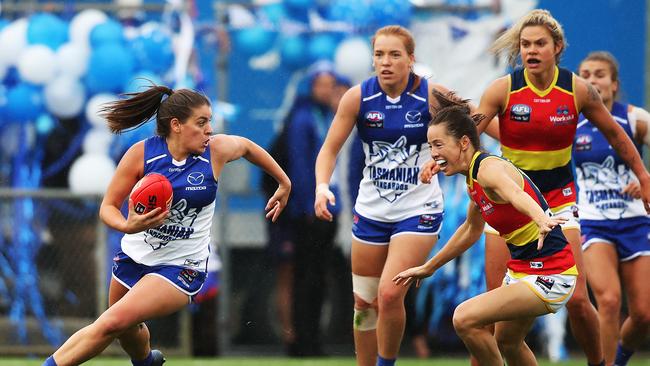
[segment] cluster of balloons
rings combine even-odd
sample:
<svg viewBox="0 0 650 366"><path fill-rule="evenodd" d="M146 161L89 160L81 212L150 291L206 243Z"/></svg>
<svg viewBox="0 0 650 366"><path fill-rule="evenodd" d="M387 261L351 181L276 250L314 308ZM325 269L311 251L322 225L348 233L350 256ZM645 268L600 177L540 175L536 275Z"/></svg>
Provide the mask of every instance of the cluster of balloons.
<svg viewBox="0 0 650 366"><path fill-rule="evenodd" d="M96 193L104 191L115 168L109 153L116 142L108 130L104 121L97 113L102 103L117 100L117 93L138 91L151 81L159 85L166 72L172 68L175 59L172 47L172 35L162 24L153 22L136 27L126 27L97 9L88 9L75 14L69 21L51 13L37 13L11 22L0 20L0 126L27 126L38 134L47 135L56 125L56 119L78 118L82 121L88 121L83 144L83 156L73 163L69 179L72 190L84 193ZM125 137L132 142L134 134L141 138L142 133L130 133ZM7 135L17 128L7 128L2 134ZM1 153L8 154L14 153L3 148Z"/></svg>
<svg viewBox="0 0 650 366"><path fill-rule="evenodd" d="M264 5L247 14L240 10L231 14L234 44L238 50L251 57L263 55L271 51L278 51L282 66L291 69L299 69L319 60L329 60L335 62L337 70L353 81L358 81L367 76L370 70L370 58L371 52L368 36L381 26L392 24L408 26L412 12L411 2L400 0L335 0L327 2L321 2L313 0L286 0Z"/></svg>

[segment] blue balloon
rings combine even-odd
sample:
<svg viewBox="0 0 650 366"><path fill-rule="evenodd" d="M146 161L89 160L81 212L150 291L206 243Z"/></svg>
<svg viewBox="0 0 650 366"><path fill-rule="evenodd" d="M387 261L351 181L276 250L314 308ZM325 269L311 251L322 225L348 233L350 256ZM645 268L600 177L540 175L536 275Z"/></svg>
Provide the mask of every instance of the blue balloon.
<svg viewBox="0 0 650 366"><path fill-rule="evenodd" d="M365 30L371 28L373 16L370 6L366 2L360 1L338 0L334 0L329 8L328 19L336 21L342 21L347 23L359 30Z"/></svg>
<svg viewBox="0 0 650 366"><path fill-rule="evenodd" d="M370 5L370 14L372 14L372 22L374 28L379 28L387 25L391 25L395 24L407 27L410 25L412 14L412 5L409 1L395 0L373 0Z"/></svg>
<svg viewBox="0 0 650 366"><path fill-rule="evenodd" d="M8 122L24 122L35 121L38 116L44 111L44 99L40 88L27 83L20 83L8 91L7 96L7 102L5 110Z"/></svg>
<svg viewBox="0 0 650 366"><path fill-rule="evenodd" d="M134 71L135 61L131 53L123 46L114 43L110 43L99 47L93 50L90 57L85 82L90 95L102 92L108 92L117 93L122 92L122 88L131 77Z"/></svg>
<svg viewBox="0 0 650 366"><path fill-rule="evenodd" d="M307 43L304 37L300 36L293 36L284 39L282 43L280 51L281 55L282 64L291 69L296 69L309 65L309 55L307 49Z"/></svg>
<svg viewBox="0 0 650 366"><path fill-rule="evenodd" d="M275 26L278 27L283 18L287 18L287 12L285 8L281 2L273 3L265 5L260 8L261 16L266 18L271 23Z"/></svg>
<svg viewBox="0 0 650 366"><path fill-rule="evenodd" d="M172 46L171 38L165 32L154 32L137 38L131 44L131 49L139 67L143 69L150 70L157 74L161 74L169 70L174 63L175 57Z"/></svg>
<svg viewBox="0 0 650 366"><path fill-rule="evenodd" d="M0 19L0 31L10 23L8 20L4 19Z"/></svg>
<svg viewBox="0 0 650 366"><path fill-rule="evenodd" d="M116 43L121 44L124 42L123 26L118 22L114 20L110 19L105 22L97 25L93 28L90 34L90 43L93 48L99 47L104 44L112 43Z"/></svg>
<svg viewBox="0 0 650 366"><path fill-rule="evenodd" d="M68 24L56 16L46 13L40 13L30 17L27 30L27 40L29 44L41 44L45 45L55 51L60 46L68 41Z"/></svg>
<svg viewBox="0 0 650 366"><path fill-rule="evenodd" d="M324 33L322 34L318 34L312 37L309 43L309 47L308 49L310 61L314 62L320 60L333 60L338 43L337 37L332 34Z"/></svg>
<svg viewBox="0 0 650 366"><path fill-rule="evenodd" d="M313 1L311 0L284 0L284 2L288 8L299 9L300 9L306 10L313 6Z"/></svg>
<svg viewBox="0 0 650 366"><path fill-rule="evenodd" d="M42 113L36 120L35 126L36 130L39 135L48 135L56 125L56 121L52 117L50 114Z"/></svg>
<svg viewBox="0 0 650 366"><path fill-rule="evenodd" d="M257 56L266 53L273 47L276 36L276 32L268 30L261 26L253 26L253 27L237 30L235 34L235 43L238 49L248 56Z"/></svg>

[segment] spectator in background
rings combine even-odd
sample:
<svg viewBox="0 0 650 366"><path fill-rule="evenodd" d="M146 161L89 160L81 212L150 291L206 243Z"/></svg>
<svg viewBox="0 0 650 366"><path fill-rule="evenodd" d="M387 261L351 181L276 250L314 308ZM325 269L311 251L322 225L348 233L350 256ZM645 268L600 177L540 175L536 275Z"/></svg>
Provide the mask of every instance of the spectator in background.
<svg viewBox="0 0 650 366"><path fill-rule="evenodd" d="M269 247L271 254L278 266L277 288L278 294L277 305L283 329L283 338L289 355L302 357L325 355L322 349L320 321L325 292L325 279L337 229L337 221L327 222L316 220L313 209L315 178L314 168L317 155L323 142L333 114L331 109L336 107L333 95L337 81L335 71L329 62L317 62L309 68L307 75L308 96L297 96L288 115L285 119L283 128L270 151L286 170L296 190L288 204L286 216L279 226L271 229ZM340 207L331 207L337 213Z"/></svg>

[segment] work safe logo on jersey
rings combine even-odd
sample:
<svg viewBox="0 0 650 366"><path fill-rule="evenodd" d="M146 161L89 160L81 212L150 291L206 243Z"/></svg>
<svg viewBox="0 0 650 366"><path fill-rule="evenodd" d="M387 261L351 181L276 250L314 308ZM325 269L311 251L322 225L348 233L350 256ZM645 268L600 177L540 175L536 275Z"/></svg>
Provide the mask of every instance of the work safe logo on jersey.
<svg viewBox="0 0 650 366"><path fill-rule="evenodd" d="M514 121L521 122L529 122L531 113L531 107L525 104L516 104L511 107L510 112L510 119Z"/></svg>
<svg viewBox="0 0 650 366"><path fill-rule="evenodd" d="M576 118L575 114L571 114L568 105L559 105L556 110L556 114L554 117L553 115L549 116L549 120L555 125L567 125L575 122Z"/></svg>
<svg viewBox="0 0 650 366"><path fill-rule="evenodd" d="M409 166L410 159L414 159L412 165L416 164L419 157L418 145L407 145L407 137L401 136L398 140L393 143L382 141L374 141L372 145L372 150L370 154L369 176L378 192L380 197L390 202L394 202L401 194L418 184L419 166Z"/></svg>
<svg viewBox="0 0 650 366"><path fill-rule="evenodd" d="M384 122L385 117L383 113L378 111L370 111L365 114L366 127L373 128L383 128Z"/></svg>

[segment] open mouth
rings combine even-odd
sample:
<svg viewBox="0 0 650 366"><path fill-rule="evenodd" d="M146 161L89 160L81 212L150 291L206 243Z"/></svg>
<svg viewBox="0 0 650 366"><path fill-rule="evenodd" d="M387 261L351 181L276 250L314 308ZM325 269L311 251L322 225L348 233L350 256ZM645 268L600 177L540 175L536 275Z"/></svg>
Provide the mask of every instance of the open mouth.
<svg viewBox="0 0 650 366"><path fill-rule="evenodd" d="M541 60L534 58L532 58L527 60L527 64L532 65L537 65L541 63Z"/></svg>
<svg viewBox="0 0 650 366"><path fill-rule="evenodd" d="M447 166L447 161L444 159L443 159L440 158L435 160L436 164L439 166L440 170L445 170L445 169Z"/></svg>

